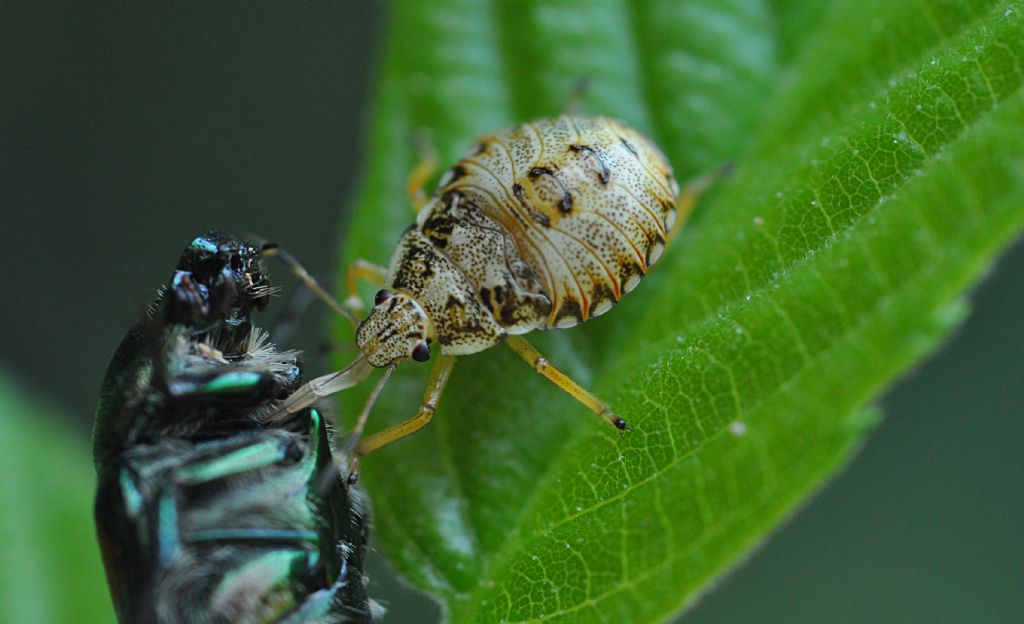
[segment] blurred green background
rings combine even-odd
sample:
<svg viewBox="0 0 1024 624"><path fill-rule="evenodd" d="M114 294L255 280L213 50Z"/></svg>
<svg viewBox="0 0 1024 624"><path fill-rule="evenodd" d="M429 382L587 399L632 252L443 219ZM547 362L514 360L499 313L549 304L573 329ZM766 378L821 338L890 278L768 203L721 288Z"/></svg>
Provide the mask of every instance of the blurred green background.
<svg viewBox="0 0 1024 624"><path fill-rule="evenodd" d="M64 515L57 524L92 534L90 495L79 493L64 507L51 506L67 470L90 470L88 431L101 378L116 346L194 234L210 229L259 234L284 244L315 273L330 279L339 227L359 181L375 63L386 16L380 4L310 3L295 6L249 5L87 7L71 2L4 4L0 7L0 235L4 250L0 303L0 371L53 405L64 421L50 427L49 415L15 414L12 402L0 414L0 436L13 440L14 423L38 418L38 436L61 435L67 449L42 471L4 456L2 502ZM1019 458L1024 440L1024 245L1017 243L973 296L974 314L943 351L883 397L886 419L848 470L687 615L687 622L1024 622L1024 472ZM85 580L65 577L57 562L34 556L32 548L0 549L0 621L6 621L26 580L39 579L38 597ZM371 553L371 594L389 606L391 622L431 622L440 617L436 607L396 583L379 553ZM298 343L315 353L326 315L313 309ZM18 525L0 529L5 540L19 540ZM110 600L100 591L90 598L102 605ZM68 550L67 557L91 556Z"/></svg>

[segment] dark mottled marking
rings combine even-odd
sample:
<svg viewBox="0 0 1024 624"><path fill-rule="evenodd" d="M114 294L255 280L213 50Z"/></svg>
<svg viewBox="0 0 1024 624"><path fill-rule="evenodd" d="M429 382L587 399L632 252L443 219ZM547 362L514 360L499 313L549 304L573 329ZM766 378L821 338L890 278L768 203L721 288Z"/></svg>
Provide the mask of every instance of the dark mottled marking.
<svg viewBox="0 0 1024 624"><path fill-rule="evenodd" d="M495 301L500 302L504 300L504 288L500 285L496 285L493 289L494 297Z"/></svg>
<svg viewBox="0 0 1024 624"><path fill-rule="evenodd" d="M440 335L439 337L438 335L438 340L439 344L444 345L450 345L452 342L451 337L446 335Z"/></svg>
<svg viewBox="0 0 1024 624"><path fill-rule="evenodd" d="M462 195L462 199L454 211L452 211L454 221L461 224L467 221L474 222L478 222L482 220L486 220L479 206L479 202L469 195Z"/></svg>
<svg viewBox="0 0 1024 624"><path fill-rule="evenodd" d="M603 283L595 283L592 289L592 299L590 309L594 309L601 302L606 300L611 302L613 304L617 302L614 290L610 287Z"/></svg>
<svg viewBox="0 0 1024 624"><path fill-rule="evenodd" d="M539 166L531 169L528 173L528 179L535 180L542 175L550 176L559 187L563 194L562 198L558 201L557 206L561 212L568 214L572 211L574 202L572 195L559 178L555 174L554 169L544 166ZM550 224L550 220L545 216L541 220L537 215L533 215L536 220L547 228Z"/></svg>
<svg viewBox="0 0 1024 624"><path fill-rule="evenodd" d="M445 304L445 309L449 310L455 307L463 307L463 302L455 297L455 296L450 294Z"/></svg>
<svg viewBox="0 0 1024 624"><path fill-rule="evenodd" d="M661 240L661 234L657 230L653 229L652 230L645 232L646 244L644 248L644 252L645 256L649 253L651 249L654 245L656 241Z"/></svg>
<svg viewBox="0 0 1024 624"><path fill-rule="evenodd" d="M494 309L491 299L491 291L487 288L481 288L480 293L479 292L481 301L491 314L493 315Z"/></svg>
<svg viewBox="0 0 1024 624"><path fill-rule="evenodd" d="M445 216L436 216L429 219L424 223L423 232L432 231L445 234L450 234L454 227L455 221L449 217Z"/></svg>
<svg viewBox="0 0 1024 624"><path fill-rule="evenodd" d="M638 264L631 262L624 262L620 265L619 276L619 282L623 289L628 280L635 275L639 276L643 276L644 272Z"/></svg>
<svg viewBox="0 0 1024 624"><path fill-rule="evenodd" d="M449 170L450 178L447 183L448 186L454 183L465 176L467 172L463 166L459 165L455 165Z"/></svg>
<svg viewBox="0 0 1024 624"><path fill-rule="evenodd" d="M502 306L500 310L500 323L506 326L514 325L516 313L519 308L510 302Z"/></svg>
<svg viewBox="0 0 1024 624"><path fill-rule="evenodd" d="M424 279L432 277L435 273L433 268L434 256L423 256L423 257L417 277Z"/></svg>
<svg viewBox="0 0 1024 624"><path fill-rule="evenodd" d="M452 333L458 333L459 337L470 335L485 336L490 336L491 332L490 328L485 328L482 324L477 323L458 325L456 326L453 322L453 327L457 327L457 332Z"/></svg>
<svg viewBox="0 0 1024 624"><path fill-rule="evenodd" d="M567 317L571 317L580 322L584 321L581 304L575 298L567 297L561 302L553 324L557 324L560 319Z"/></svg>
<svg viewBox="0 0 1024 624"><path fill-rule="evenodd" d="M446 212L450 211L458 199L460 203L464 197L463 192L456 190L449 190L442 195L442 202Z"/></svg>
<svg viewBox="0 0 1024 624"><path fill-rule="evenodd" d="M392 282L390 286L392 288L398 290L406 289L406 286L408 286L409 280L403 278L404 272L399 272L399 273Z"/></svg>
<svg viewBox="0 0 1024 624"><path fill-rule="evenodd" d="M638 152L634 146L626 139L620 137L620 141L627 151L628 151L635 157L639 158Z"/></svg>
<svg viewBox="0 0 1024 624"><path fill-rule="evenodd" d="M416 331L412 332L409 332L403 337L408 338L416 338L420 339L423 338L422 333Z"/></svg>
<svg viewBox="0 0 1024 624"><path fill-rule="evenodd" d="M438 256L432 252L427 251L427 252L422 251L418 253L422 258L422 264L423 268L420 274L423 278L428 278L436 274L433 268L438 259Z"/></svg>
<svg viewBox="0 0 1024 624"><path fill-rule="evenodd" d="M661 244L663 247L667 244L664 237L660 233L652 232L651 240L645 251L645 260L649 267L652 264L651 259L651 253L657 244Z"/></svg>
<svg viewBox="0 0 1024 624"><path fill-rule="evenodd" d="M381 343L385 343L398 333L392 327L386 326L379 331L377 335L378 341Z"/></svg>
<svg viewBox="0 0 1024 624"><path fill-rule="evenodd" d="M517 183L513 183L512 188L513 193L523 209L535 219L537 214L534 210L527 196L523 186ZM517 211L513 210L511 212L514 217L524 226L528 225Z"/></svg>
<svg viewBox="0 0 1024 624"><path fill-rule="evenodd" d="M566 214L571 213L573 209L574 203L573 197L569 191L565 191L562 199L559 201L558 206L560 211Z"/></svg>
<svg viewBox="0 0 1024 624"><path fill-rule="evenodd" d="M571 144L568 149L574 153L586 153L594 157L597 161L601 170L597 172L599 181L604 185L607 185L610 179L610 172L604 160L598 152L590 146L577 144Z"/></svg>
<svg viewBox="0 0 1024 624"><path fill-rule="evenodd" d="M528 211L530 211L531 207L523 186L517 183L513 183L512 188L513 194L520 203L522 207Z"/></svg>
<svg viewBox="0 0 1024 624"><path fill-rule="evenodd" d="M487 143L481 143L476 146L474 153L474 156L478 156L486 152L489 147Z"/></svg>
<svg viewBox="0 0 1024 624"><path fill-rule="evenodd" d="M416 243L408 246L400 260L403 270L398 271L393 284L393 288L413 291L422 286L423 281L435 275L435 267L440 257L433 251L433 247L424 242L424 244Z"/></svg>
<svg viewBox="0 0 1024 624"><path fill-rule="evenodd" d="M447 216L437 216L431 218L424 222L421 232L427 237L434 246L442 249L446 247L448 243L455 226L455 221Z"/></svg>
<svg viewBox="0 0 1024 624"><path fill-rule="evenodd" d="M541 212L533 212L531 216L537 223L544 227L551 227L550 218L545 214Z"/></svg>

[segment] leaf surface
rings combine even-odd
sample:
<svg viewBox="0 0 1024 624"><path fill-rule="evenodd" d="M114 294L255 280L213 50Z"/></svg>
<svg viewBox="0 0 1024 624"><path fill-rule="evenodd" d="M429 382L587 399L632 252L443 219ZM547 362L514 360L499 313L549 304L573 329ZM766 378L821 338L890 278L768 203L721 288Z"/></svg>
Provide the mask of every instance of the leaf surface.
<svg viewBox="0 0 1024 624"><path fill-rule="evenodd" d="M115 622L102 564L91 512L96 483L90 445L86 439L67 435L65 423L71 421L46 402L32 398L28 392L17 386L6 372L0 370L0 470L4 476L0 483L0 540L5 545L0 551L0 594L5 622Z"/></svg>
<svg viewBox="0 0 1024 624"><path fill-rule="evenodd" d="M737 173L704 197L683 234L653 273L612 311L580 328L530 336L550 360L606 400L634 426L621 437L502 348L459 359L437 415L428 428L365 459L362 478L374 501L376 530L386 553L411 582L439 596L455 622L655 622L669 618L748 552L846 461L878 417L871 400L903 371L934 349L967 312L964 293L1024 223L1024 3L953 0L909 3L847 2L823 9L812 4L735 0L710 7L698 2L575 3L485 2L395 3L378 86L366 181L344 240L342 256L385 264L401 231L413 220L404 184L417 159L416 136L426 137L445 163L453 162L481 133L566 110L577 80L587 78L581 109L620 118L647 133L663 148L684 181L734 161ZM372 417L370 431L414 415L425 383L426 367L407 363L388 387ZM345 413L357 411L358 397L345 396Z"/></svg>

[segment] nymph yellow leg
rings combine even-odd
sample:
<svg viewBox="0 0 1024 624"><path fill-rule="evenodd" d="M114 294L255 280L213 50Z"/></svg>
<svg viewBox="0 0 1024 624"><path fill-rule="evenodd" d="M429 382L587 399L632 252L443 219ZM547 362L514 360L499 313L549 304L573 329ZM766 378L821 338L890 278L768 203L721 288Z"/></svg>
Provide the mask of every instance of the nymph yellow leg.
<svg viewBox="0 0 1024 624"><path fill-rule="evenodd" d="M714 172L702 176L689 182L682 190L676 202L675 220L667 236L667 244L670 245L678 235L682 225L688 218L699 198L708 187L715 182L731 174L733 167L732 163L727 163Z"/></svg>
<svg viewBox="0 0 1024 624"><path fill-rule="evenodd" d="M407 194L416 214L430 199L424 188L438 169L438 160L432 149L425 145L427 141L423 140L424 145L420 145L421 159L411 172L407 182Z"/></svg>
<svg viewBox="0 0 1024 624"><path fill-rule="evenodd" d="M346 280L348 295L345 305L350 310L360 319L364 316L365 310L358 292L358 280L362 279L376 286L381 287L385 285L387 277L387 269L361 259L357 259L348 266L346 274Z"/></svg>
<svg viewBox="0 0 1024 624"><path fill-rule="evenodd" d="M358 317L362 317L365 311L362 303L358 296L358 280L362 279L380 288L386 285L387 269L364 260L358 258L348 267L346 276L347 280L348 298L345 303ZM436 172L438 165L437 159L433 152L423 140L419 150L423 156L420 161L411 172L407 182L407 194L415 212L418 212L430 199L424 189L426 184Z"/></svg>
<svg viewBox="0 0 1024 624"><path fill-rule="evenodd" d="M438 354L434 364L422 404L416 416L406 421L369 436L361 440L356 447L356 457L363 456L383 446L406 436L420 429L429 423L435 411L446 384L449 379L456 357Z"/></svg>
<svg viewBox="0 0 1024 624"><path fill-rule="evenodd" d="M370 412L378 397L397 366L393 365L385 369L385 372L369 396L341 453L337 455L337 461L342 462L338 464L339 468L346 463L349 471L347 480L352 485L358 480L360 455L355 452Z"/></svg>
<svg viewBox="0 0 1024 624"><path fill-rule="evenodd" d="M620 430L629 430L626 421L612 412L608 405L579 385L566 375L548 362L545 357L520 336L509 336L507 344L539 373L554 383L596 414Z"/></svg>

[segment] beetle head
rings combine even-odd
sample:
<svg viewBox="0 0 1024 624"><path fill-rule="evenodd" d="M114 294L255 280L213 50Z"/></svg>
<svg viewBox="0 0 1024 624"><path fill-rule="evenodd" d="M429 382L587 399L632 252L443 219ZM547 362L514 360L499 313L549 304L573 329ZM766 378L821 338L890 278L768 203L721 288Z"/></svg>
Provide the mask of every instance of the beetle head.
<svg viewBox="0 0 1024 624"><path fill-rule="evenodd" d="M265 309L271 293L270 283L261 265L259 250L247 243L241 242L219 233L212 232L196 238L182 254L167 289L164 311L164 322L202 328L226 322L228 328L248 323L251 311Z"/></svg>

